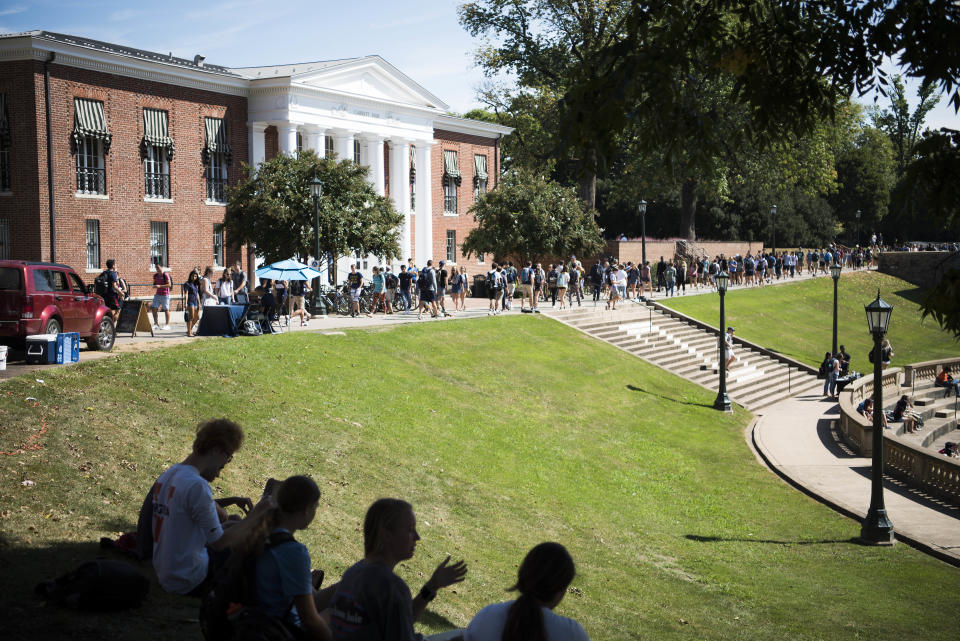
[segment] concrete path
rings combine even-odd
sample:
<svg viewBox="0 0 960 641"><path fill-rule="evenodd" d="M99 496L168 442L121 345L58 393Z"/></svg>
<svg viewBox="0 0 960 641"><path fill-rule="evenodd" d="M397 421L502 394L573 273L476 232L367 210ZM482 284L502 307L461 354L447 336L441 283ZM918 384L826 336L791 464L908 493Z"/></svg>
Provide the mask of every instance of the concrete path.
<svg viewBox="0 0 960 641"><path fill-rule="evenodd" d="M817 394L794 397L764 408L759 414L753 430L754 445L770 467L792 484L854 519L862 520L869 508L871 489L871 459L857 456L844 445L835 429L839 418L839 405ZM955 565L960 565L960 507L952 506L910 489L895 479L885 476L884 499L888 516L892 522L897 538L931 553Z"/></svg>

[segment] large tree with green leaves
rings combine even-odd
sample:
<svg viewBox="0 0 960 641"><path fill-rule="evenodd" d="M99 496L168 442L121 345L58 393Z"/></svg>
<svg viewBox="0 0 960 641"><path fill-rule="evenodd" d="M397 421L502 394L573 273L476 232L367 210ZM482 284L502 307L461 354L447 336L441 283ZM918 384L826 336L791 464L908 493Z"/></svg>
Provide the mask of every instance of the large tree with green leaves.
<svg viewBox="0 0 960 641"><path fill-rule="evenodd" d="M253 243L257 254L270 263L295 256L303 259L314 254L314 206L310 184L316 176L323 183L323 194L319 201L319 229L321 256L333 255L333 270L338 256L358 252L390 259L399 257L399 228L403 219L387 197L378 195L366 179L367 168L347 160L339 162L328 158L319 158L311 149L294 155L281 154L261 164L256 170L249 168L247 177L229 191L225 220L226 237L234 243Z"/></svg>
<svg viewBox="0 0 960 641"><path fill-rule="evenodd" d="M573 254L587 256L597 254L604 246L602 231L597 225L593 213L582 201L575 190L527 171L510 170L502 177L497 189L488 193L469 210L479 225L466 236L462 247L465 255L491 254L498 258L513 257L523 260L532 260Z"/></svg>

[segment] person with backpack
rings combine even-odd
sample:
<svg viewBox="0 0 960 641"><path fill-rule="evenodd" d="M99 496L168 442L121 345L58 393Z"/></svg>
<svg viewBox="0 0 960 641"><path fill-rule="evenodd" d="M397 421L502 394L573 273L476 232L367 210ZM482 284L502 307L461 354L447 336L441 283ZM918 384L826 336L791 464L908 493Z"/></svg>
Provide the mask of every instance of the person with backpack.
<svg viewBox="0 0 960 641"><path fill-rule="evenodd" d="M575 575L575 565L568 551L560 543L546 542L537 545L529 551L519 566L516 583L508 590L520 593L515 600L488 605L479 611L470 622L463 634L463 641L523 641L534 639L553 641L588 641L588 637L582 626L575 620L555 614L553 610L559 605Z"/></svg>
<svg viewBox="0 0 960 641"><path fill-rule="evenodd" d="M412 274L401 266L397 279L399 284L399 293L402 299L404 307L404 315L409 315L411 310L412 304L411 289L413 281Z"/></svg>
<svg viewBox="0 0 960 641"><path fill-rule="evenodd" d="M538 304L539 300L546 300L544 289L544 286L546 275L541 263L537 263L534 272L534 304L533 309L534 313L539 313Z"/></svg>
<svg viewBox="0 0 960 641"><path fill-rule="evenodd" d="M392 273L391 267L389 265L384 269L385 287L386 314L392 314L393 305L395 297L396 291L399 285L399 281L396 275Z"/></svg>
<svg viewBox="0 0 960 641"><path fill-rule="evenodd" d="M416 638L413 627L414 622L422 616L427 606L437 595L440 590L464 580L467 570L465 562L450 563L449 556L437 566L416 597L412 597L409 586L394 571L398 564L413 558L419 536L412 507L407 501L391 498L381 498L374 502L367 511L363 522L364 558L346 570L337 586L330 607L330 626L334 641L412 641Z"/></svg>
<svg viewBox="0 0 960 641"><path fill-rule="evenodd" d="M356 317L360 315L360 306L359 301L363 283L363 276L355 264L351 263L350 268L350 272L347 277L347 283L349 291L351 304L351 317ZM373 316L368 313L367 316Z"/></svg>
<svg viewBox="0 0 960 641"><path fill-rule="evenodd" d="M547 281L546 285L548 289L552 302L552 306L556 306L557 286L558 270L556 265L551 264L547 274Z"/></svg>
<svg viewBox="0 0 960 641"><path fill-rule="evenodd" d="M502 270L505 277L504 297L503 302L501 307L504 309L512 309L512 303L516 288L516 284L518 271L514 266L512 261L508 261L507 267Z"/></svg>
<svg viewBox="0 0 960 641"><path fill-rule="evenodd" d="M532 311L535 306L535 302L533 294L534 268L531 261L527 261L525 266L521 269L519 274L521 294L521 311L524 310L524 303L529 300L529 307Z"/></svg>
<svg viewBox="0 0 960 641"><path fill-rule="evenodd" d="M444 318L452 316L445 310L445 302L446 292L449 282L449 276L445 266L445 260L440 260L438 268L435 272L437 280L437 290L436 301L438 309L437 314L442 314Z"/></svg>
<svg viewBox="0 0 960 641"><path fill-rule="evenodd" d="M120 309L125 296L121 281L116 270L116 264L114 259L108 259L106 262L106 269L95 280L95 292L103 298L106 306L111 310L111 314L115 323L119 320Z"/></svg>
<svg viewBox="0 0 960 641"><path fill-rule="evenodd" d="M169 272L165 272L159 261L155 261L155 273L153 277L153 285L155 292L150 307L154 322L154 328L161 330L170 330L170 292L172 285L172 278ZM158 311L162 310L165 314L165 324L161 326L158 320Z"/></svg>
<svg viewBox="0 0 960 641"><path fill-rule="evenodd" d="M305 280L291 280L289 284L288 313L291 320L295 317L299 318L301 327L307 324L311 317L306 310L306 295L312 291Z"/></svg>
<svg viewBox="0 0 960 641"><path fill-rule="evenodd" d="M579 262L577 262L569 269L568 278L569 279L568 292L569 304L572 308L573 298L576 297L578 306L582 306L582 292L580 287L583 279Z"/></svg>
<svg viewBox="0 0 960 641"><path fill-rule="evenodd" d="M590 280L593 291L593 302L599 302L602 291L604 273L603 270L603 266L598 262L594 262L590 271Z"/></svg>
<svg viewBox="0 0 960 641"><path fill-rule="evenodd" d="M427 260L426 265L420 273L417 282L419 289L418 320L422 319L422 312L429 308L431 317L436 318L438 314L436 299L437 287L437 280L436 273L432 265L432 260Z"/></svg>
<svg viewBox="0 0 960 641"><path fill-rule="evenodd" d="M500 312L500 302L503 285L501 279L501 274L497 262L491 262L491 268L486 275L486 284L489 301L488 316L493 315L498 315Z"/></svg>
<svg viewBox="0 0 960 641"><path fill-rule="evenodd" d="M836 396L837 381L841 367L839 358L827 351L822 366L825 376L825 380L823 390L823 395L832 398Z"/></svg>

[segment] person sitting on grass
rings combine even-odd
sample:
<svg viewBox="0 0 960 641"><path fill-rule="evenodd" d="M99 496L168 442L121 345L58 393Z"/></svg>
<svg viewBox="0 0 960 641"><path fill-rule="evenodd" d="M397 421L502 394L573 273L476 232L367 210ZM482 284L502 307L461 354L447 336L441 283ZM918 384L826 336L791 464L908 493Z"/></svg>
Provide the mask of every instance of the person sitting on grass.
<svg viewBox="0 0 960 641"><path fill-rule="evenodd" d="M264 497L255 508L249 498L237 497L214 500L210 486L243 443L243 432L239 425L227 419L213 419L200 425L194 440L191 454L180 463L169 468L157 479L147 500L152 508L152 559L160 584L166 591L178 594L202 597L208 589L217 570L227 559L231 545L247 540L251 531L261 526L275 504L271 497ZM242 520L237 516L227 517L224 507L236 505L247 515Z"/></svg>
<svg viewBox="0 0 960 641"><path fill-rule="evenodd" d="M575 620L555 614L553 611L563 598L575 574L574 562L566 549L560 543L546 542L536 546L527 554L519 568L517 583L508 590L519 592L518 599L489 605L480 610L469 624L463 636L463 641L587 641L588 637L582 626Z"/></svg>
<svg viewBox="0 0 960 641"><path fill-rule="evenodd" d="M328 625L318 612L325 608L336 586L317 591L323 573L312 571L309 550L293 538L293 533L307 528L314 519L319 503L320 491L315 482L307 476L291 476L282 483L276 493L277 507L272 515L270 532L271 544L258 556L253 573L253 601L263 614L278 619L293 630L297 639L310 639L329 640L331 635ZM272 542L285 534L283 542Z"/></svg>
<svg viewBox="0 0 960 641"><path fill-rule="evenodd" d="M937 376L935 382L935 387L943 387L947 388L945 392L945 397L949 395L949 389L953 388L956 396L960 397L960 381L958 381L952 377L950 366L944 365L941 371Z"/></svg>
<svg viewBox="0 0 960 641"><path fill-rule="evenodd" d="M416 529L416 521L411 504L398 499L382 498L374 502L367 511L363 525L365 558L347 569L340 580L331 605L331 629L335 641L412 641L416 638L413 626L440 589L463 581L468 567L462 560L451 565L449 556L439 564L416 597L412 599L408 585L393 572L397 564L413 557L419 536Z"/></svg>

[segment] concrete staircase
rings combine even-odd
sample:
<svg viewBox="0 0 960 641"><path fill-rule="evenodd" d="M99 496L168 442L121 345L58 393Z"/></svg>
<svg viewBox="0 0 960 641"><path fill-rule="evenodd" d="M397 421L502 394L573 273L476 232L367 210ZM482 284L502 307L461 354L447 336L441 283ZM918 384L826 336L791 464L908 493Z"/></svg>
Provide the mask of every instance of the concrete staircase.
<svg viewBox="0 0 960 641"><path fill-rule="evenodd" d="M543 309L546 314L589 335L612 344L655 365L714 391L719 388L719 352L717 335L663 313L648 305L624 301L616 311L605 311L603 304L595 308L591 300L580 307L563 310ZM738 360L727 370L727 392L732 401L754 411L788 397L821 391L823 382L805 370L786 364L738 344L734 352Z"/></svg>

